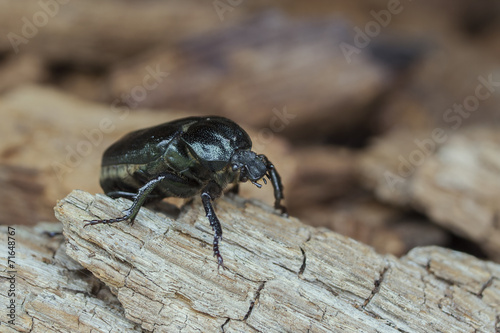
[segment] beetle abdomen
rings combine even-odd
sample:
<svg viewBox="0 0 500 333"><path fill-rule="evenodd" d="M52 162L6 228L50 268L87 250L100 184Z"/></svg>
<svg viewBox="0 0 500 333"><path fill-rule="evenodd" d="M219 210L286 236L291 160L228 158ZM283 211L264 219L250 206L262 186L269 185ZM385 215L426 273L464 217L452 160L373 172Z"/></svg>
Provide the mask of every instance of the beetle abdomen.
<svg viewBox="0 0 500 333"><path fill-rule="evenodd" d="M100 184L105 193L109 193L119 191L132 193L136 193L138 189L145 185L152 177L144 171L148 169L148 165L128 164L102 166L101 173ZM161 181L151 193L154 196L158 199L169 197L178 197L189 198L199 193L201 188L202 184L193 179L188 180L184 178L177 179L169 178L162 182Z"/></svg>
<svg viewBox="0 0 500 333"><path fill-rule="evenodd" d="M144 184L133 175L145 165L133 164L119 164L117 165L109 165L101 167L100 184L103 189L105 193L116 191L135 192Z"/></svg>

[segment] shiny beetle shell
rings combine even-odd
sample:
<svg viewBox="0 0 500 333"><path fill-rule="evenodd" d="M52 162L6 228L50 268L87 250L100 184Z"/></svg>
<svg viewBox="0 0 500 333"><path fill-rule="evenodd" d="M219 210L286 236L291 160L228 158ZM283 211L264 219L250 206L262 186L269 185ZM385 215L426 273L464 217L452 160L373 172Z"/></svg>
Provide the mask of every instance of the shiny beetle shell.
<svg viewBox="0 0 500 333"><path fill-rule="evenodd" d="M252 143L247 133L238 125L227 118L212 116L210 117L188 117L129 133L109 147L103 154L100 182L101 186L106 194L112 197L127 197L133 200L132 206L126 211L124 216L113 219L88 221L86 225L107 224L128 220L133 222L142 205L147 201L161 200L166 197L177 197L188 198L200 194L209 221L214 231L214 254L218 260L219 266L223 267L223 261L218 248L218 243L222 235L222 228L213 208L212 203L229 184L234 184L237 190L237 183L249 181L259 187L262 186L256 181L269 179L274 188L275 208L279 209L286 216L286 209L280 204L283 197L283 188L280 177L273 164L264 156L251 151Z"/></svg>

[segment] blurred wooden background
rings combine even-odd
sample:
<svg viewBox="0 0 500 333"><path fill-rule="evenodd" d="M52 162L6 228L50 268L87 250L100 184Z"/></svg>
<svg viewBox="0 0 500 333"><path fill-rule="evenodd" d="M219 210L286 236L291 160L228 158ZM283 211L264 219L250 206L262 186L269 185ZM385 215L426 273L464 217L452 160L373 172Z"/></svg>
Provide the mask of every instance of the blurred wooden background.
<svg viewBox="0 0 500 333"><path fill-rule="evenodd" d="M380 253L404 254L417 245L437 245L467 252L486 259L500 260L500 224L497 219L500 200L500 135L498 129L500 112L500 4L495 1L375 1L246 1L166 2L157 0L139 1L4 1L0 3L0 92L0 223L32 225L40 221L55 221L53 206L73 189L101 192L98 183L100 156L109 144L131 130L190 115L211 114L227 116L242 125L252 135L255 151L266 154L282 173L289 213L312 225L324 226L373 246ZM270 185L259 190L249 184L242 187L242 195L273 203Z"/></svg>

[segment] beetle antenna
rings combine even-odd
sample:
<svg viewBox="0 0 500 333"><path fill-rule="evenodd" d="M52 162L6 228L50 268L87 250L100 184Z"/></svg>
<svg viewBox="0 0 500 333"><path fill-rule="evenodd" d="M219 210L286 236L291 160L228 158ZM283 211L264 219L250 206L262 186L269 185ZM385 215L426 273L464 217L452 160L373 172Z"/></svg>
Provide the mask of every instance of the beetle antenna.
<svg viewBox="0 0 500 333"><path fill-rule="evenodd" d="M262 186L262 185L254 181L251 181L252 183L253 184L259 188L263 187Z"/></svg>

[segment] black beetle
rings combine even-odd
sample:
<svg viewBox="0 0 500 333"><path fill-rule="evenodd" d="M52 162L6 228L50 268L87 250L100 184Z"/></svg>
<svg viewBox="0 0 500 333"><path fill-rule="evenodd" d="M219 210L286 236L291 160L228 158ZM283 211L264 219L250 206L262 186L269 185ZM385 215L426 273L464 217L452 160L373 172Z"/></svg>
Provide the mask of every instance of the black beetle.
<svg viewBox="0 0 500 333"><path fill-rule="evenodd" d="M219 197L228 184L234 184L234 193L238 190L238 183L249 181L260 188L261 186L257 181L261 179L266 183L265 175L270 180L274 188L275 208L280 209L282 214L286 216L286 208L280 204L283 197L283 187L280 176L271 162L263 155L258 155L251 150L252 144L250 137L242 128L232 121L223 117L209 116L211 117L191 117L180 119L129 133L109 147L103 154L100 184L106 194L111 197L126 197L134 199L132 205L125 211L125 215L114 219L92 220L85 225L108 224L128 220L132 223L143 204L147 201L161 200L166 197L177 197L188 198L200 193L207 217L214 232L213 250L220 266L224 267L218 244L222 236L222 229L211 202Z"/></svg>

